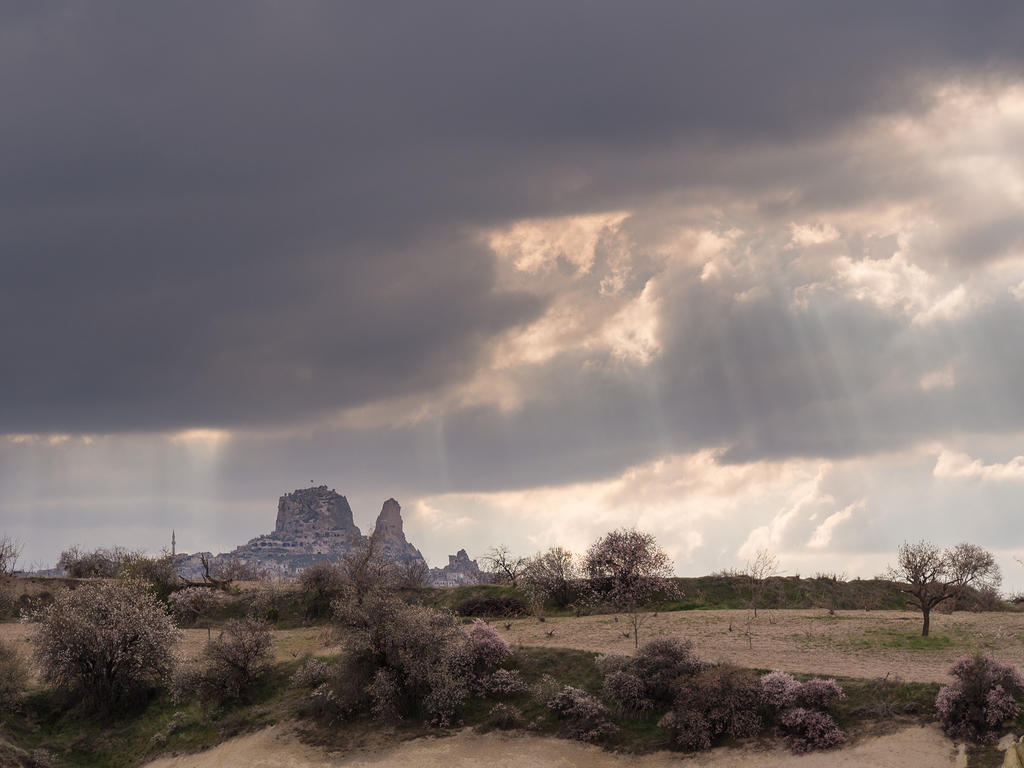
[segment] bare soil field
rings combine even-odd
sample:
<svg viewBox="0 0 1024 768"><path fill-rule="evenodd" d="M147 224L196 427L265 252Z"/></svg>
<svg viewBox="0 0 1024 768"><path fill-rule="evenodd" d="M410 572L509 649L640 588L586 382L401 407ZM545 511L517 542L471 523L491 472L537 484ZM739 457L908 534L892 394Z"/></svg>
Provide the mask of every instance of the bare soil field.
<svg viewBox="0 0 1024 768"><path fill-rule="evenodd" d="M754 744L738 748L720 748L693 755L664 752L641 756L610 753L596 747L554 738L496 733L479 734L467 729L446 737L417 739L403 743L332 754L300 743L287 726L279 725L262 731L235 738L203 753L163 758L148 764L145 768L358 768L389 768L393 766L417 766L423 768L473 768L480 765L498 768L562 768L585 765L589 768L704 768L742 768L754 764L767 768L798 766L802 768L937 768L966 766L966 757L935 727L913 727L882 736L862 740L844 749L798 756L777 747L767 748Z"/></svg>
<svg viewBox="0 0 1024 768"><path fill-rule="evenodd" d="M659 614L648 619L641 629L640 642L668 634L692 640L700 657L710 661L729 661L746 667L781 669L791 672L870 678L889 676L917 682L946 682L949 665L959 656L974 651L989 652L1001 660L1024 668L1024 613L974 613L932 614L932 640L924 647L917 647L921 620L919 613L888 611L837 611L835 617L820 609L761 611L757 619L748 623L749 613L743 610L686 611ZM627 616L600 615L594 616L549 618L542 623L533 618L510 620L511 629L505 629L505 621L493 619L491 623L514 645L564 647L607 653L633 653L633 638L623 636L630 629ZM279 661L297 658L305 654L324 655L339 652L327 626L274 630L274 654ZM196 657L208 638L208 629L185 629L177 653L183 658ZM11 641L28 653L31 626L15 622L0 623L0 639Z"/></svg>
<svg viewBox="0 0 1024 768"><path fill-rule="evenodd" d="M684 611L658 614L649 618L640 630L640 643L657 637L672 635L692 640L699 656L708 661L727 661L748 667L863 678L894 676L913 682L948 682L947 669L957 657L973 651L985 651L1004 661L1024 668L1024 615L1016 613L972 613L932 614L931 640L920 648L921 614L910 612L884 611L838 611L832 617L823 609L760 611L755 621L746 610ZM542 623L533 618L513 620L508 630L503 621L492 621L512 644L566 647L609 653L632 654L634 640L624 634L631 630L626 616L601 615L580 617L549 618Z"/></svg>

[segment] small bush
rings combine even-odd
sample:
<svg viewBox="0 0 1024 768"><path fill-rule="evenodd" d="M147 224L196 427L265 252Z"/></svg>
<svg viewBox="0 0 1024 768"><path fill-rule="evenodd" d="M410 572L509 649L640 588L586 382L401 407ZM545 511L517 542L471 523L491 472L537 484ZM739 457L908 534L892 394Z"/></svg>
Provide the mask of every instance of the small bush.
<svg viewBox="0 0 1024 768"><path fill-rule="evenodd" d="M632 665L637 676L644 681L647 696L655 702L667 704L674 700L677 681L682 677L692 677L707 666L695 656L692 642L673 637L667 637L653 640L640 647L635 656Z"/></svg>
<svg viewBox="0 0 1024 768"><path fill-rule="evenodd" d="M28 679L28 672L24 661L16 649L7 643L0 642L0 708L6 708L14 706L22 698Z"/></svg>
<svg viewBox="0 0 1024 768"><path fill-rule="evenodd" d="M248 700L272 661L270 632L264 622L249 618L245 620L228 622L220 634L205 646L200 663L183 665L176 671L174 679L174 693L176 701L186 701L194 694L205 703L226 701L234 699Z"/></svg>
<svg viewBox="0 0 1024 768"><path fill-rule="evenodd" d="M846 698L846 694L833 678L828 679L814 678L799 685L795 693L795 706L822 711L828 710L836 703Z"/></svg>
<svg viewBox="0 0 1024 768"><path fill-rule="evenodd" d="M669 705L675 698L677 689L681 681L694 675L707 666L694 655L692 643L671 637L652 640L640 648L634 657L612 656L600 657L597 662L598 667L605 675L602 694L622 709L633 711L647 710L656 704Z"/></svg>
<svg viewBox="0 0 1024 768"><path fill-rule="evenodd" d="M522 711L514 706L506 704L500 703L492 707L488 714L488 723L493 727L505 730L518 728L522 726L525 720Z"/></svg>
<svg viewBox="0 0 1024 768"><path fill-rule="evenodd" d="M1024 678L1014 667L999 663L987 655L961 658L949 669L954 681L940 690L936 700L937 712L944 731L951 737L986 743L995 741L1000 727L1007 721L1016 718L1021 710L1016 700L1024 694Z"/></svg>
<svg viewBox="0 0 1024 768"><path fill-rule="evenodd" d="M761 676L760 681L759 702L773 714L781 712L795 705L797 691L800 689L800 684L791 674L776 670Z"/></svg>
<svg viewBox="0 0 1024 768"><path fill-rule="evenodd" d="M504 696L513 695L525 692L528 688L519 671L515 670L498 669L482 679L481 686L484 691L492 695Z"/></svg>
<svg viewBox="0 0 1024 768"><path fill-rule="evenodd" d="M548 707L568 723L569 735L573 738L587 742L596 742L608 740L618 734L619 728L611 722L611 713L600 701L583 690L570 686L566 686L548 701Z"/></svg>
<svg viewBox="0 0 1024 768"><path fill-rule="evenodd" d="M277 622L280 618L282 611L294 597L293 593L280 585L268 582L262 582L258 588L248 591L245 595L245 602L248 616L273 623Z"/></svg>
<svg viewBox="0 0 1024 768"><path fill-rule="evenodd" d="M290 682L293 687L314 688L322 684L326 681L330 671L327 663L321 659L314 657L307 657L293 675Z"/></svg>
<svg viewBox="0 0 1024 768"><path fill-rule="evenodd" d="M187 587L169 595L167 602L172 616L182 625L192 625L201 618L208 618L224 603L224 594L211 588L197 587Z"/></svg>
<svg viewBox="0 0 1024 768"><path fill-rule="evenodd" d="M476 619L467 633L460 652L460 662L469 678L471 683L477 684L486 673L502 662L511 652L508 642L498 634L495 629L480 619Z"/></svg>
<svg viewBox="0 0 1024 768"><path fill-rule="evenodd" d="M345 575L337 564L326 561L321 561L307 567L300 573L299 582L302 590L306 616L310 618L322 618L331 614L332 602L343 592L345 585Z"/></svg>
<svg viewBox="0 0 1024 768"><path fill-rule="evenodd" d="M744 738L756 735L763 725L755 707L758 700L759 680L753 672L724 663L701 671L691 677L680 680L676 702L672 710L658 724L670 729L672 741L685 750L698 750L710 748L720 737Z"/></svg>
<svg viewBox="0 0 1024 768"><path fill-rule="evenodd" d="M513 596L497 597L480 597L469 598L460 602L454 609L459 616L493 618L509 618L527 615L529 611L525 603L522 599Z"/></svg>
<svg viewBox="0 0 1024 768"><path fill-rule="evenodd" d="M786 710L780 717L779 732L790 748L797 753L807 753L815 750L832 748L840 745L846 741L846 736L829 714L800 707L795 707Z"/></svg>
<svg viewBox="0 0 1024 768"><path fill-rule="evenodd" d="M539 680L530 686L530 695L532 700L536 703L547 707L549 701L561 690L562 686L554 677L547 673L544 673Z"/></svg>
<svg viewBox="0 0 1024 768"><path fill-rule="evenodd" d="M647 696L645 682L627 669L621 669L605 677L602 689L602 695L624 709L637 712L649 709L654 705L651 698Z"/></svg>
<svg viewBox="0 0 1024 768"><path fill-rule="evenodd" d="M619 671L629 666L632 662L633 658L629 656L618 654L601 654L596 657L594 663L598 670L603 676L607 676Z"/></svg>

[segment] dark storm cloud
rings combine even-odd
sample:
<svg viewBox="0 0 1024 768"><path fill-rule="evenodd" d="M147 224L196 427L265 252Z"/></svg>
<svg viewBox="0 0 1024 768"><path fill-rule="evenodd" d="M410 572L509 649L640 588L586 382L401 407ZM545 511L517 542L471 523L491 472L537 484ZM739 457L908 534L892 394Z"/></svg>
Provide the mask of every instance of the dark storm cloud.
<svg viewBox="0 0 1024 768"><path fill-rule="evenodd" d="M721 183L703 151L762 145L788 148L872 114L921 109L927 100L922 84L956 75L1018 73L1021 6L991 6L983 15L960 3L827 6L814 3L716 4L517 4L499 10L479 3L169 5L109 4L96 8L46 3L4 12L0 33L0 164L0 432L104 431L282 422L387 396L434 390L468 375L489 338L540 313L543 300L497 289L493 262L468 232L515 218L629 205L674 189L699 194L703 184ZM636 432L646 445L659 431L634 417L646 398L608 414L620 382L588 388L569 436L599 413L610 419L591 434L596 446ZM471 454L478 448L457 419L448 438ZM496 413L459 416L495 428ZM671 396L681 384L668 377L659 385Z"/></svg>

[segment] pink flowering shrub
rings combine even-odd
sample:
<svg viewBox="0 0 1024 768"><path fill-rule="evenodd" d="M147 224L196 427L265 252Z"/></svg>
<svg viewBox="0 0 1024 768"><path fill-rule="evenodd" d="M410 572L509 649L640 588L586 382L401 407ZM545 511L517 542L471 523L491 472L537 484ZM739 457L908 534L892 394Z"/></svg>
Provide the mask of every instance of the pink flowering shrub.
<svg viewBox="0 0 1024 768"><path fill-rule="evenodd" d="M801 683L788 673L776 670L761 677L759 684L759 702L766 717L776 722L777 732L793 751L800 753L829 748L844 742L846 737L827 711L832 705L846 697L845 693L835 680L817 678Z"/></svg>
<svg viewBox="0 0 1024 768"><path fill-rule="evenodd" d="M547 702L548 707L567 723L570 737L587 742L595 742L607 740L618 734L619 728L611 722L611 713L600 701L583 690L566 685Z"/></svg>
<svg viewBox="0 0 1024 768"><path fill-rule="evenodd" d="M631 711L638 712L650 709L653 705L653 701L647 695L645 683L637 675L626 669L622 669L605 677L602 688L602 695L622 708Z"/></svg>
<svg viewBox="0 0 1024 768"><path fill-rule="evenodd" d="M499 669L482 679L481 684L484 691L493 695L514 695L525 692L528 688L519 671L513 670Z"/></svg>
<svg viewBox="0 0 1024 768"><path fill-rule="evenodd" d="M466 635L461 652L462 657L461 661L467 673L476 681L480 679L489 671L493 669L511 654L509 643L491 626L481 619L475 619Z"/></svg>
<svg viewBox="0 0 1024 768"><path fill-rule="evenodd" d="M797 753L807 753L815 750L832 748L840 745L846 741L846 736L830 715L824 712L798 707L794 707L784 711L779 719L779 732L790 748Z"/></svg>
<svg viewBox="0 0 1024 768"><path fill-rule="evenodd" d="M825 711L835 703L846 698L845 693L835 680L817 678L801 683L788 673L776 670L761 677L759 701L772 715L777 715L790 708L797 707Z"/></svg>
<svg viewBox="0 0 1024 768"><path fill-rule="evenodd" d="M988 656L978 655L959 659L949 670L955 680L940 690L936 700L937 713L944 730L949 736L989 744L997 738L999 728L1007 721L1016 718L1021 711L1017 701L1024 693L1024 678L1016 668L998 662Z"/></svg>
<svg viewBox="0 0 1024 768"><path fill-rule="evenodd" d="M759 702L772 713L780 712L795 705L796 694L802 685L793 676L788 673L779 670L775 670L762 676L760 680Z"/></svg>
<svg viewBox="0 0 1024 768"><path fill-rule="evenodd" d="M658 724L670 730L673 743L686 750L707 749L722 737L743 738L757 735L763 723L756 709L759 690L758 678L750 671L726 664L721 664L702 670L691 677L679 679L677 698L672 710Z"/></svg>

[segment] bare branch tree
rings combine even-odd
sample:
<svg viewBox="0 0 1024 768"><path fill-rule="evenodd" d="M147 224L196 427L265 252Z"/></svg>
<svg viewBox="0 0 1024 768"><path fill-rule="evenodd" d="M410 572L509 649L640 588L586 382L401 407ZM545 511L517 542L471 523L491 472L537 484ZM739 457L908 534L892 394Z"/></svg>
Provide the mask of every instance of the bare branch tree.
<svg viewBox="0 0 1024 768"><path fill-rule="evenodd" d="M1001 575L991 553L973 544L963 543L944 550L929 542L921 541L915 544L905 543L898 550L897 566L887 568L886 577L895 582L906 584L900 590L910 596L923 615L922 637L928 637L930 629L930 614L933 608L947 600L957 597L970 587L978 589L995 588L1001 583Z"/></svg>
<svg viewBox="0 0 1024 768"><path fill-rule="evenodd" d="M23 546L20 542L5 533L0 536L0 577L10 576L14 573L16 564L22 552Z"/></svg>
<svg viewBox="0 0 1024 768"><path fill-rule="evenodd" d="M497 574L499 580L509 584L515 589L518 585L518 581L527 561L522 557L513 557L508 546L504 544L491 548L481 559L486 569L491 572Z"/></svg>
<svg viewBox="0 0 1024 768"><path fill-rule="evenodd" d="M766 548L758 549L753 561L748 562L743 573L748 578L749 582L751 601L751 606L755 619L757 616L758 608L768 579L779 574L778 558Z"/></svg>

